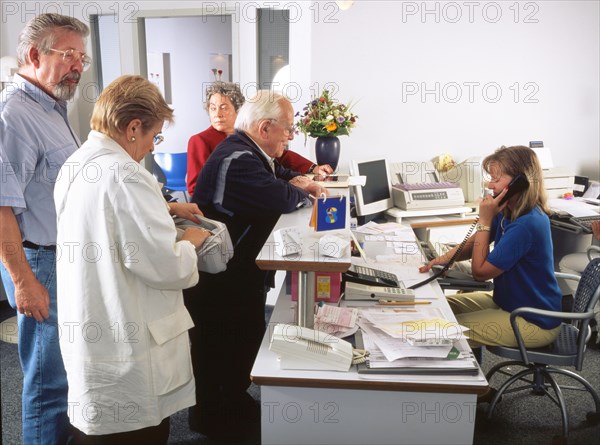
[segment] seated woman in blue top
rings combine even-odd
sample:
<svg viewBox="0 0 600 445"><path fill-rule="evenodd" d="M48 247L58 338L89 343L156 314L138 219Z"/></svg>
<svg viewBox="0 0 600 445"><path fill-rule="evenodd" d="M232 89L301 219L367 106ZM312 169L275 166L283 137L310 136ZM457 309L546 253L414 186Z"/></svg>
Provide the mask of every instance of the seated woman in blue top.
<svg viewBox="0 0 600 445"><path fill-rule="evenodd" d="M481 281L494 278L494 289L492 293L478 292L460 294L447 298L459 322L471 330L467 333L473 346L482 345L499 345L515 347L517 343L509 320L510 312L520 307L531 307L560 312L562 296L553 270L553 250L545 191L543 186L542 171L536 154L529 148L522 146L501 148L483 160L483 167L491 177L488 187L493 191L493 196L487 195L479 205L479 222L476 233L469 238L457 261L471 258L473 278ZM542 347L552 342L558 336L560 320L540 316L527 315L516 318L527 347ZM529 186L525 191L515 194L504 203L500 204L512 179L520 174L527 178ZM455 248L421 268L421 272L429 271L433 265L446 264L457 249ZM490 253L490 244L493 240L494 248Z"/></svg>

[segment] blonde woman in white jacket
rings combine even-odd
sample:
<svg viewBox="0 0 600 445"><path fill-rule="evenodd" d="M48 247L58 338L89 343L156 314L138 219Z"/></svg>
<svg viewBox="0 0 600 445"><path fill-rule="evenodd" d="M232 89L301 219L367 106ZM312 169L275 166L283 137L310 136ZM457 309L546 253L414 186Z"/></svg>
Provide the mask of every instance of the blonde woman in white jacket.
<svg viewBox="0 0 600 445"><path fill-rule="evenodd" d="M169 437L169 415L195 404L194 385L187 330L194 326L182 300L182 289L196 285L198 278L196 250L211 233L200 228L187 229L181 240L176 241L176 230L170 212L193 219L192 213L200 213L195 204L169 208L162 196L158 182L139 163L162 139L160 133L165 121L172 122L173 114L156 87L140 76L122 76L109 85L100 95L94 108L88 141L64 163L55 187L55 198L58 221L58 244L57 267L60 344L69 383L68 410L75 444L129 443L164 444Z"/></svg>

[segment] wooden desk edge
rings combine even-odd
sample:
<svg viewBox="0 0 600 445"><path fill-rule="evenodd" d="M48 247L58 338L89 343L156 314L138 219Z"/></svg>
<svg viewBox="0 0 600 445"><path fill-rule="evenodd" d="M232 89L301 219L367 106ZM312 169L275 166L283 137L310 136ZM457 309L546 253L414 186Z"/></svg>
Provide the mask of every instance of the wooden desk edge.
<svg viewBox="0 0 600 445"><path fill-rule="evenodd" d="M469 225L474 223L477 219L477 217L472 216L468 216L463 219L455 219L447 221L432 221L426 222L428 221L410 223L411 228L415 229L421 228L442 227L446 226L463 225Z"/></svg>
<svg viewBox="0 0 600 445"><path fill-rule="evenodd" d="M341 389L398 391L417 392L444 393L456 393L481 395L486 393L489 389L489 385L476 386L468 385L456 385L425 383L405 382L397 382L381 380L359 380L355 381L339 380L327 380L288 378L269 377L257 376L251 376L251 379L256 385L316 388Z"/></svg>
<svg viewBox="0 0 600 445"><path fill-rule="evenodd" d="M266 260L258 259L255 261L260 270L282 270L291 271L314 272L344 272L348 270L351 264L350 262L335 261L327 262L297 261Z"/></svg>

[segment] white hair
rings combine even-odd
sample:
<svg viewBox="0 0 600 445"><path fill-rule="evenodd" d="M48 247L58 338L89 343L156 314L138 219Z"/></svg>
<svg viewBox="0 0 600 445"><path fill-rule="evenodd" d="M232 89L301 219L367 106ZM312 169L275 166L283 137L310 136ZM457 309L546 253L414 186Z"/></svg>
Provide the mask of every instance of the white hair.
<svg viewBox="0 0 600 445"><path fill-rule="evenodd" d="M235 123L235 129L245 131L249 130L256 124L263 120L276 120L280 118L283 111L281 104L282 100L287 100L287 98L279 93L269 90L259 90L253 98L249 99L240 107Z"/></svg>

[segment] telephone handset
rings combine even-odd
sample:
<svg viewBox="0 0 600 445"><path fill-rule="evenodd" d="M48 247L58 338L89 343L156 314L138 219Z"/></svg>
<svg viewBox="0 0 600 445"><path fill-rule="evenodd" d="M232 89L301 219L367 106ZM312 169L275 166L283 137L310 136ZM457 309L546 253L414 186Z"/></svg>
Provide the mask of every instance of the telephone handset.
<svg viewBox="0 0 600 445"><path fill-rule="evenodd" d="M348 371L353 361L353 348L350 343L327 333L293 325L285 324L277 324L274 328L269 349L280 356L280 369Z"/></svg>
<svg viewBox="0 0 600 445"><path fill-rule="evenodd" d="M499 206L503 204L509 199L516 194L524 191L529 187L529 183L525 176L521 174L516 175L507 186L508 189L506 193L499 203Z"/></svg>

